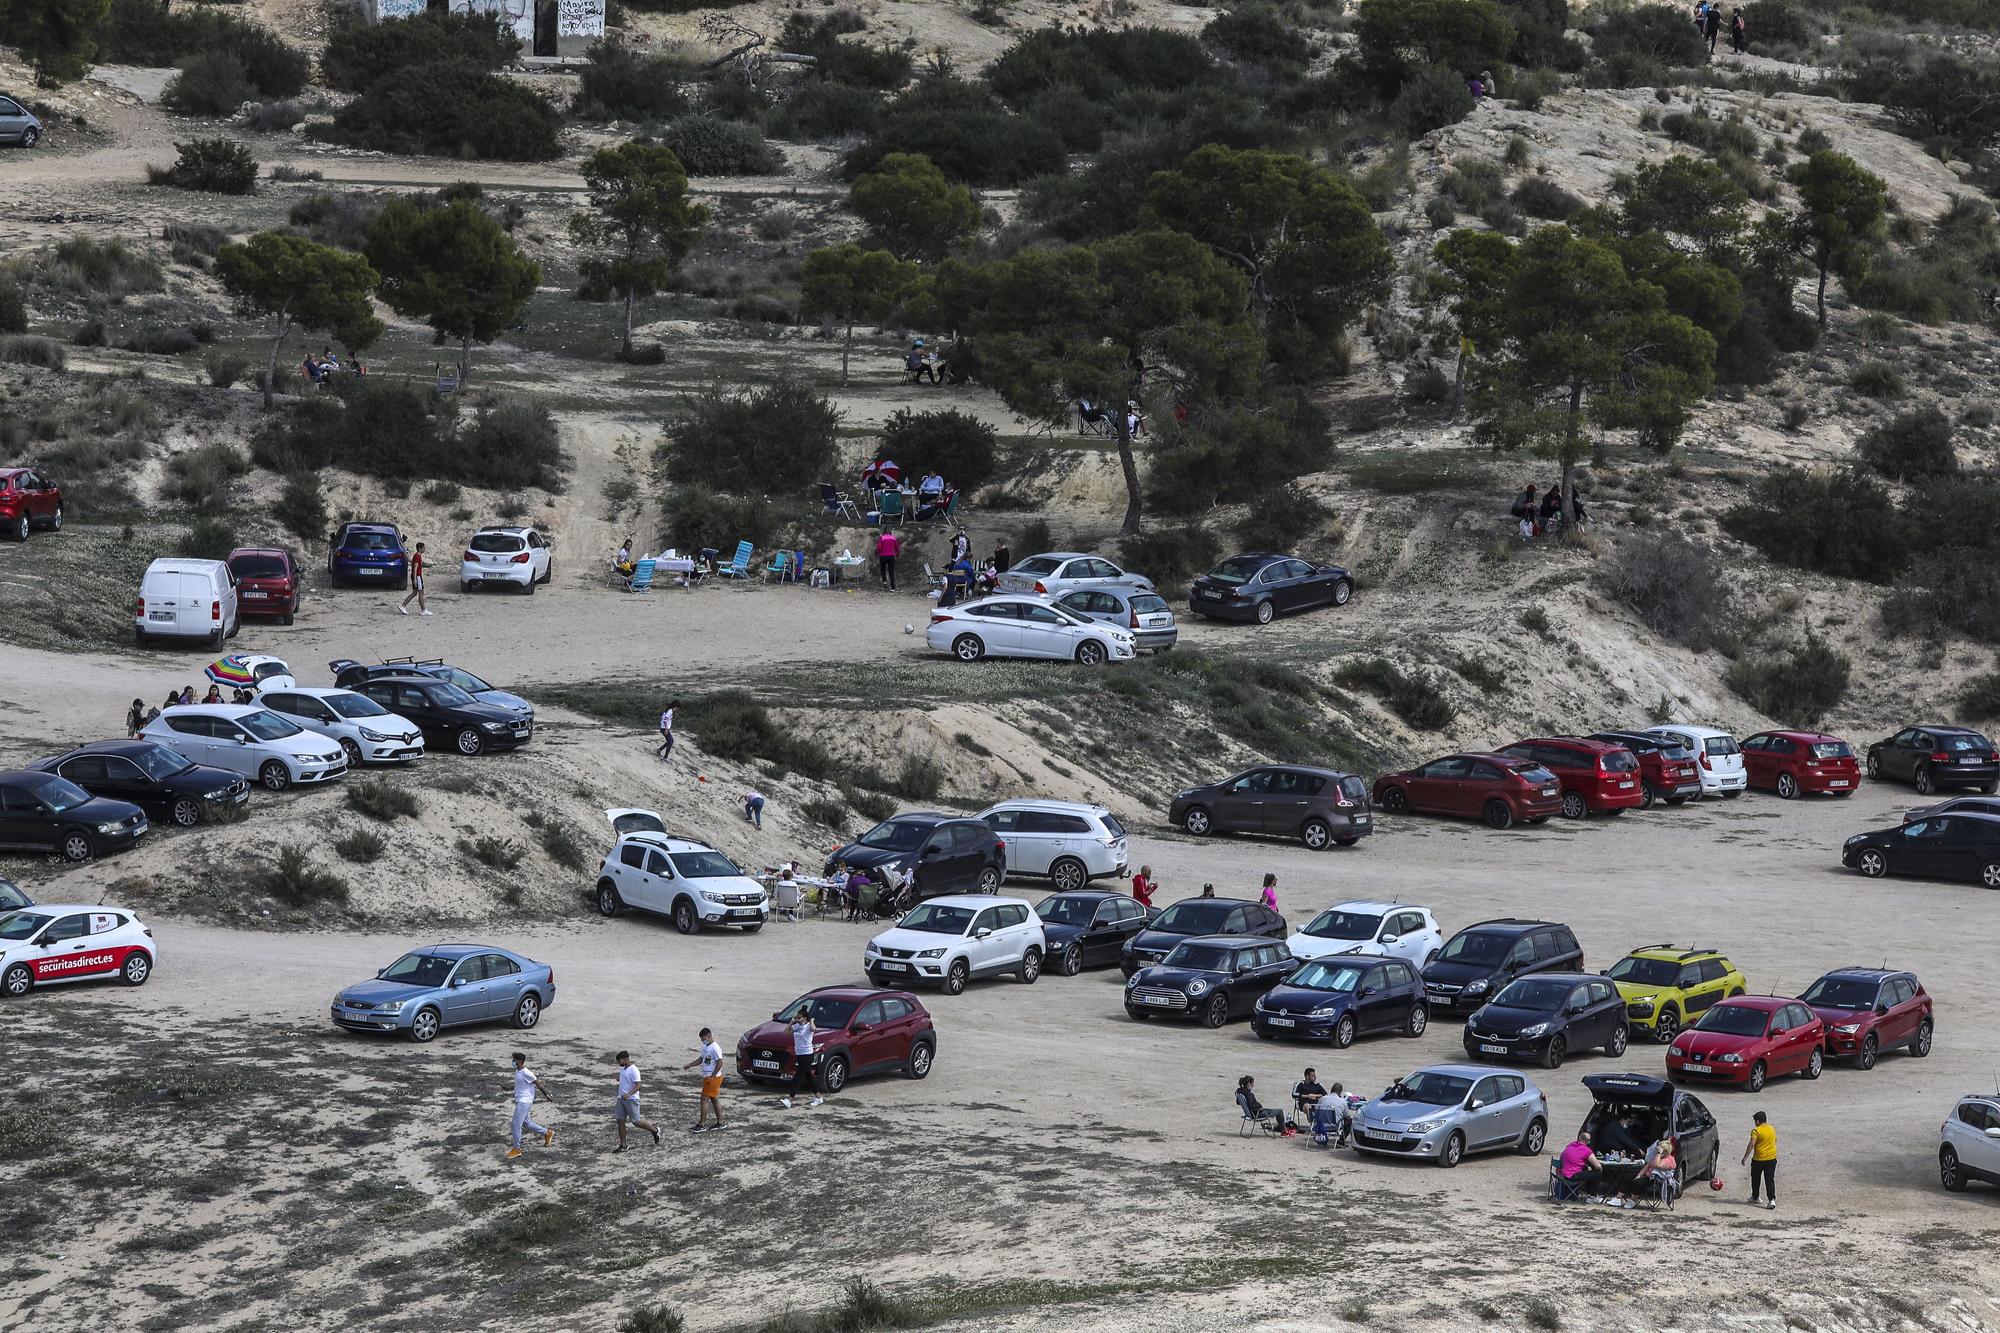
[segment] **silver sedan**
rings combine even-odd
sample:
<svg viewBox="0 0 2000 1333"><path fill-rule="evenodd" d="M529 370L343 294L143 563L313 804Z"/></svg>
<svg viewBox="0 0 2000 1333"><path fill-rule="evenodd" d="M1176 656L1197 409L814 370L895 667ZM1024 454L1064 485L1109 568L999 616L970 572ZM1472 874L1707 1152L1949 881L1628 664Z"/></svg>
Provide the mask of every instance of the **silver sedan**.
<svg viewBox="0 0 2000 1333"><path fill-rule="evenodd" d="M1076 590L1121 590L1129 592L1155 592L1155 586L1150 579L1123 569L1103 557L1079 552L1053 552L1031 556L1014 564L998 577L997 590L1001 592L1034 594L1054 599Z"/></svg>

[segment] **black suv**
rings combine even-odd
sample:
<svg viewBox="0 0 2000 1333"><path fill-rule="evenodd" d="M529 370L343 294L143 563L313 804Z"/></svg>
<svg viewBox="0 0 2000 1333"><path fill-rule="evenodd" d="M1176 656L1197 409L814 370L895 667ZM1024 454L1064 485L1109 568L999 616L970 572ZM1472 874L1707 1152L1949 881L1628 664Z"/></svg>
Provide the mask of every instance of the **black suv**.
<svg viewBox="0 0 2000 1333"><path fill-rule="evenodd" d="M1034 908L1042 922L1045 939L1044 958L1063 975L1077 975L1084 967L1110 965L1119 962L1124 943L1146 927L1153 913L1134 898L1113 892L1080 890L1047 895Z"/></svg>
<svg viewBox="0 0 2000 1333"><path fill-rule="evenodd" d="M1214 1029L1253 1010L1258 1000L1297 968L1297 961L1283 942L1227 936L1199 936L1181 939L1160 963L1142 967L1126 979L1125 1010L1135 1020L1157 1015L1180 1018L1196 1016L1203 1025Z"/></svg>
<svg viewBox="0 0 2000 1333"><path fill-rule="evenodd" d="M1468 1011L1478 1008L1517 976L1540 972L1584 972L1582 952L1572 931L1565 925L1508 918L1479 923L1465 928L1448 940L1435 959L1423 969L1427 999L1433 1012Z"/></svg>
<svg viewBox="0 0 2000 1333"><path fill-rule="evenodd" d="M447 746L468 757L490 750L511 748L529 741L533 723L517 716L512 710L478 700L450 682L423 675L375 677L346 686L422 728L428 744Z"/></svg>
<svg viewBox="0 0 2000 1333"><path fill-rule="evenodd" d="M94 796L136 804L152 818L169 820L181 827L194 827L220 810L237 810L247 802L248 784L240 775L220 768L194 764L175 751L149 740L93 742L60 756L37 761L31 768L59 775Z"/></svg>
<svg viewBox="0 0 2000 1333"><path fill-rule="evenodd" d="M886 819L854 842L840 846L827 859L825 869L829 874L838 861L852 868L900 872L913 868L917 900L960 892L996 893L1005 876L1005 843L981 820L932 812L913 812Z"/></svg>
<svg viewBox="0 0 2000 1333"><path fill-rule="evenodd" d="M1180 791L1172 798L1168 821L1201 838L1217 833L1254 833L1296 838L1315 851L1332 844L1350 846L1374 830L1368 785L1361 777L1332 770L1290 765L1264 765L1237 774L1218 782Z"/></svg>
<svg viewBox="0 0 2000 1333"><path fill-rule="evenodd" d="M60 776L46 772L26 770L0 773L0 848L54 852L71 862L80 862L133 845L151 827L143 810L128 802L96 797Z"/></svg>
<svg viewBox="0 0 2000 1333"><path fill-rule="evenodd" d="M1715 1179L1720 1153L1716 1118L1697 1097L1682 1091L1664 1079L1644 1074L1618 1073L1585 1076L1581 1081L1595 1100L1581 1127L1601 1155L1615 1147L1642 1160L1648 1146L1670 1133L1674 1136L1678 1172L1682 1188ZM1630 1116L1633 1122L1628 1130L1620 1122Z"/></svg>
<svg viewBox="0 0 2000 1333"><path fill-rule="evenodd" d="M2000 791L2000 757L1991 741L1978 731L1953 726L1921 726L1906 728L1887 739L1866 748L1866 768L1870 777L1911 781L1920 794L1928 795L1945 786L1975 786L1990 795Z"/></svg>
<svg viewBox="0 0 2000 1333"><path fill-rule="evenodd" d="M1207 935L1229 935L1284 940L1290 933L1284 917L1259 903L1221 898L1189 898L1171 905L1152 919L1145 929L1131 937L1121 949L1120 968L1128 978L1139 968L1160 962L1183 938Z"/></svg>
<svg viewBox="0 0 2000 1333"><path fill-rule="evenodd" d="M1569 1051L1601 1047L1612 1058L1623 1057L1629 1034L1624 1002L1615 985L1606 977L1564 972L1546 972L1515 979L1467 1019L1462 1039L1466 1051L1471 1058L1533 1059L1549 1069L1558 1069Z"/></svg>

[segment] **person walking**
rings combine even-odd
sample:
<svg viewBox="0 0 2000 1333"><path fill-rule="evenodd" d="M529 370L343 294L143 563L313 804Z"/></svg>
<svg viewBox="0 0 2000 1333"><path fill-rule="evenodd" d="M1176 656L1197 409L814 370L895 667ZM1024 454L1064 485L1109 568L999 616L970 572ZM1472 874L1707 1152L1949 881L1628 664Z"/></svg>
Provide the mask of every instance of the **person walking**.
<svg viewBox="0 0 2000 1333"><path fill-rule="evenodd" d="M795 1065L791 1093L781 1099L781 1105L789 1110L804 1089L813 1089L813 1094L809 1106L823 1105L823 1097L818 1094L815 1079L816 1060L814 1050L815 1025L808 1009L802 1009L789 1025L793 1044Z"/></svg>
<svg viewBox="0 0 2000 1333"><path fill-rule="evenodd" d="M397 608L400 614L408 615L407 607L413 599L418 605L420 615L427 616L432 614L427 607L424 578L425 543L417 542L410 560L410 591Z"/></svg>
<svg viewBox="0 0 2000 1333"><path fill-rule="evenodd" d="M1734 8L1732 12L1730 27L1732 50L1739 56L1747 54L1747 33L1746 22L1740 8Z"/></svg>
<svg viewBox="0 0 2000 1333"><path fill-rule="evenodd" d="M1751 1169L1751 1192L1749 1201L1753 1207L1760 1202L1760 1185L1764 1199L1763 1206L1769 1211L1777 1207L1775 1180L1777 1160L1777 1134L1774 1126L1770 1125L1765 1112L1759 1111L1753 1114L1753 1128L1742 1159Z"/></svg>
<svg viewBox="0 0 2000 1333"><path fill-rule="evenodd" d="M127 738L136 738L149 720L143 699L135 698L128 710L126 721Z"/></svg>
<svg viewBox="0 0 2000 1333"><path fill-rule="evenodd" d="M1142 865L1132 881L1132 896L1144 907L1151 908L1153 904L1153 894L1157 886L1152 877L1152 868L1148 865Z"/></svg>
<svg viewBox="0 0 2000 1333"><path fill-rule="evenodd" d="M640 1103L641 1093L641 1072L632 1062L628 1051L620 1050L615 1057L619 1069L614 1118L617 1130L618 1145L615 1151L623 1153L627 1148L627 1123L651 1134L656 1146L661 1142L661 1134L656 1125L642 1118Z"/></svg>
<svg viewBox="0 0 2000 1333"><path fill-rule="evenodd" d="M682 705L677 698L672 700L659 716L658 727L663 742L655 749L660 762L668 762L674 747L674 719L676 710Z"/></svg>
<svg viewBox="0 0 2000 1333"><path fill-rule="evenodd" d="M1710 4L1705 17L1703 31L1711 58L1714 53L1722 22L1719 7Z"/></svg>
<svg viewBox="0 0 2000 1333"><path fill-rule="evenodd" d="M1278 906L1277 897L1277 876L1273 873L1265 873L1263 880L1261 895L1261 901L1264 906L1276 912Z"/></svg>
<svg viewBox="0 0 2000 1333"><path fill-rule="evenodd" d="M897 590L896 573L897 558L900 553L900 540L894 532L885 528L878 534L876 545L879 578L892 592Z"/></svg>
<svg viewBox="0 0 2000 1333"><path fill-rule="evenodd" d="M514 1100L511 1129L511 1146L506 1156L509 1160L522 1156L522 1136L524 1131L542 1135L543 1146L552 1146L555 1135L555 1129L539 1124L532 1117L532 1109L538 1093L546 1094L546 1088L535 1074L526 1067L526 1054L517 1051L511 1054L514 1067Z"/></svg>
<svg viewBox="0 0 2000 1333"><path fill-rule="evenodd" d="M705 1132L708 1127L707 1122L708 1113L712 1108L715 1117L714 1128L720 1130L725 1128L720 1109L719 1098L723 1080L723 1052L714 1040L710 1028L702 1028L699 1034L699 1046L696 1058L685 1065L684 1069L700 1066L702 1081L698 1118L692 1127L692 1132Z"/></svg>
<svg viewBox="0 0 2000 1333"><path fill-rule="evenodd" d="M743 798L746 820L753 823L756 828L761 829L761 817L765 804L765 797L755 789L748 790Z"/></svg>

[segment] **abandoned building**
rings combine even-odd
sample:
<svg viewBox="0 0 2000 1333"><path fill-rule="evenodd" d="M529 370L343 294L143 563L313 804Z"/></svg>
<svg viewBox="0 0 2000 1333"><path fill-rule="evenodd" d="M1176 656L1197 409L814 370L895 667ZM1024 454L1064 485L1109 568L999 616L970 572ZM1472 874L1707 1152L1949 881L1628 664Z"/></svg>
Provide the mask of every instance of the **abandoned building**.
<svg viewBox="0 0 2000 1333"><path fill-rule="evenodd" d="M429 9L500 14L521 40L523 56L534 58L582 58L592 43L604 36L607 0L361 0L370 22L380 22L409 16Z"/></svg>

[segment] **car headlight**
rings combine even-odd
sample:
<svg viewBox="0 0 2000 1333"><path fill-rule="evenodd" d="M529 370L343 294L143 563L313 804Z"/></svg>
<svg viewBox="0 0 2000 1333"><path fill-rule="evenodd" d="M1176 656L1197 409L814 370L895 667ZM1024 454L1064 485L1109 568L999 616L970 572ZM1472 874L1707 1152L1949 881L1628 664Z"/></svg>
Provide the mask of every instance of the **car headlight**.
<svg viewBox="0 0 2000 1333"><path fill-rule="evenodd" d="M1405 1132L1417 1135L1425 1134L1440 1128L1445 1122L1440 1119L1416 1122L1405 1126Z"/></svg>
<svg viewBox="0 0 2000 1333"><path fill-rule="evenodd" d="M1837 1033L1847 1035L1851 1035L1858 1032L1860 1025L1859 1023L1837 1025L1833 1030Z"/></svg>
<svg viewBox="0 0 2000 1333"><path fill-rule="evenodd" d="M1679 1058L1686 1058L1687 1054L1686 1049L1676 1043L1670 1045L1669 1050L1669 1054Z"/></svg>
<svg viewBox="0 0 2000 1333"><path fill-rule="evenodd" d="M405 1001L398 1000L385 1003L379 1006L379 1011L388 1014L399 1014L404 1007Z"/></svg>
<svg viewBox="0 0 2000 1333"><path fill-rule="evenodd" d="M1465 994L1481 994L1489 989L1489 983L1484 980L1475 980L1465 987Z"/></svg>
<svg viewBox="0 0 2000 1333"><path fill-rule="evenodd" d="M397 738L386 734L379 733L364 727L359 729L361 736L368 741L375 743L385 743Z"/></svg>
<svg viewBox="0 0 2000 1333"><path fill-rule="evenodd" d="M1185 989L1190 996L1199 996L1205 993L1209 987L1208 983L1199 979L1189 981Z"/></svg>
<svg viewBox="0 0 2000 1333"><path fill-rule="evenodd" d="M719 904L724 902L724 895L714 892L704 890L700 892L700 896L706 901Z"/></svg>
<svg viewBox="0 0 2000 1333"><path fill-rule="evenodd" d="M1868 835L1856 835L1847 839L1844 845L1851 846L1864 842L1867 836Z"/></svg>
<svg viewBox="0 0 2000 1333"><path fill-rule="evenodd" d="M919 958L941 958L948 951L944 948L940 947L919 951L915 956Z"/></svg>
<svg viewBox="0 0 2000 1333"><path fill-rule="evenodd" d="M315 754L292 752L289 757L300 763L307 764L327 761L325 756Z"/></svg>
<svg viewBox="0 0 2000 1333"><path fill-rule="evenodd" d="M1127 978L1125 984L1128 989L1132 988L1139 984L1139 974L1136 972Z"/></svg>
<svg viewBox="0 0 2000 1333"><path fill-rule="evenodd" d="M121 826L121 822L114 821L97 825L97 831L101 833L108 834L114 833L120 830Z"/></svg>
<svg viewBox="0 0 2000 1333"><path fill-rule="evenodd" d="M204 800L217 801L227 798L231 793L231 789L227 788L222 788L205 793Z"/></svg>
<svg viewBox="0 0 2000 1333"><path fill-rule="evenodd" d="M1720 1056L1720 1062L1734 1064L1742 1062L1742 1055L1735 1053L1728 1053Z"/></svg>
<svg viewBox="0 0 2000 1333"><path fill-rule="evenodd" d="M1337 1005L1323 1005L1312 1010L1308 1016L1315 1018L1324 1018L1331 1017L1337 1012Z"/></svg>
<svg viewBox="0 0 2000 1333"><path fill-rule="evenodd" d="M1545 1022L1530 1025L1520 1030L1519 1037L1527 1039L1537 1038L1543 1035L1549 1030L1550 1023Z"/></svg>
<svg viewBox="0 0 2000 1333"><path fill-rule="evenodd" d="M488 722L481 724L482 730L493 732L502 732L508 730L507 724L496 722Z"/></svg>
<svg viewBox="0 0 2000 1333"><path fill-rule="evenodd" d="M1629 1008L1643 1014L1650 1014L1654 1007L1654 997L1650 996L1636 998L1629 1002Z"/></svg>

